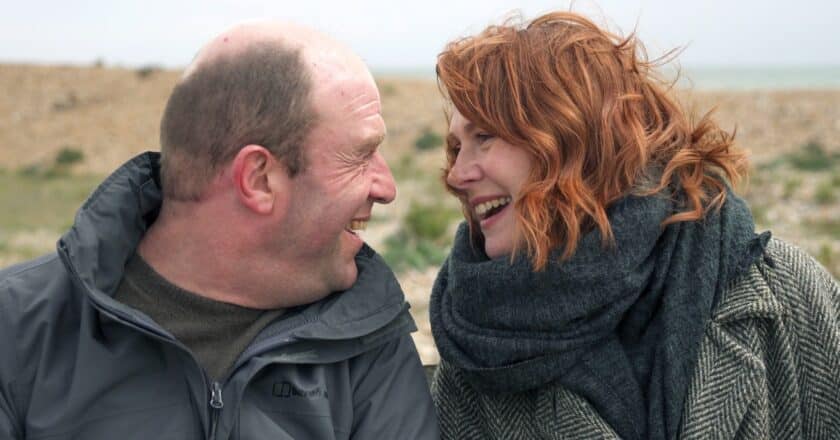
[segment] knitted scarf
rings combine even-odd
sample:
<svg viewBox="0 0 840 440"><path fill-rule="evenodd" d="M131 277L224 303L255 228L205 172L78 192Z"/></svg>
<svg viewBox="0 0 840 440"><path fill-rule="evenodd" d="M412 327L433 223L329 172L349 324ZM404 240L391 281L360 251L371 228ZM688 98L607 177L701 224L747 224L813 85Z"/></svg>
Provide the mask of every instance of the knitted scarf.
<svg viewBox="0 0 840 440"><path fill-rule="evenodd" d="M659 225L681 205L666 196L626 196L607 209L616 245L604 248L597 228L583 236L572 258L560 263L561 250L555 250L547 268L535 273L527 256L491 258L471 244L467 226L461 223L451 251L435 281L430 304L430 318L435 342L442 358L461 369L472 386L484 392L519 392L558 383L586 398L623 439L674 439L677 435L686 391L697 357L699 343L717 296L762 254L770 232L756 236L751 214L744 201L730 191L722 208L699 221L673 223L664 228Z"/></svg>

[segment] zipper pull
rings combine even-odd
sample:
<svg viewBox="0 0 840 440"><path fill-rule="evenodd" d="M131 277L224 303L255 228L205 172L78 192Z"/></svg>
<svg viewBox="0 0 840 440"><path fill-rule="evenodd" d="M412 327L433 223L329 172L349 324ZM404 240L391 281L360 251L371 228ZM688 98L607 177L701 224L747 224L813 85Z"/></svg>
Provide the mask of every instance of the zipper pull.
<svg viewBox="0 0 840 440"><path fill-rule="evenodd" d="M220 384L217 382L213 382L212 384L211 399L209 403L211 407L218 410L223 408L222 391Z"/></svg>

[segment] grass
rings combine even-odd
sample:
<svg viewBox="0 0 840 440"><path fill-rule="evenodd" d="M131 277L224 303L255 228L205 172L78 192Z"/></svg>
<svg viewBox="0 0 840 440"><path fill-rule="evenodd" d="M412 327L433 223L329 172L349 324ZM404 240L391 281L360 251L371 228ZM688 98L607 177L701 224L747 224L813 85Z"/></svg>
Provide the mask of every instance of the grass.
<svg viewBox="0 0 840 440"><path fill-rule="evenodd" d="M833 265L834 259L833 253L830 246L824 243L820 247L820 249L816 257L818 261L820 261L825 267L829 268Z"/></svg>
<svg viewBox="0 0 840 440"><path fill-rule="evenodd" d="M830 185L837 187L840 187L840 171L836 170L835 169L835 174L831 177L830 181Z"/></svg>
<svg viewBox="0 0 840 440"><path fill-rule="evenodd" d="M783 198L788 199L792 197L795 193L797 189L801 186L803 180L799 177L792 177L784 181L782 194Z"/></svg>
<svg viewBox="0 0 840 440"><path fill-rule="evenodd" d="M25 169L15 173L0 173L0 206L4 207L0 215L0 254L12 254L16 256L29 257L51 250L54 243L47 240L41 245L14 245L14 237L33 235L41 235L54 233L56 238L71 225L76 211L96 185L102 180L101 176L86 175L74 176L48 176L44 174L33 174Z"/></svg>
<svg viewBox="0 0 840 440"><path fill-rule="evenodd" d="M451 235L448 228L461 217L461 213L454 209L439 204L412 202L399 230L385 239L385 250L382 256L388 264L398 272L408 268L423 269L432 266L439 266L443 261L451 244Z"/></svg>
<svg viewBox="0 0 840 440"><path fill-rule="evenodd" d="M840 164L840 154L835 153L829 154L819 142L813 141L807 143L798 151L787 155L786 159L795 169L803 171L823 171L832 169L835 165Z"/></svg>
<svg viewBox="0 0 840 440"><path fill-rule="evenodd" d="M837 202L838 198L837 193L837 188L833 185L831 181L826 181L821 183L816 187L814 195L814 200L817 204L824 205L828 205Z"/></svg>
<svg viewBox="0 0 840 440"><path fill-rule="evenodd" d="M817 234L826 235L835 240L840 239L840 219L826 219L822 220L810 220L805 222L806 229L812 233Z"/></svg>
<svg viewBox="0 0 840 440"><path fill-rule="evenodd" d="M414 158L409 155L404 155L399 160L394 163L390 164L391 171L394 177L397 181L402 181L414 177L419 172L414 165Z"/></svg>
<svg viewBox="0 0 840 440"><path fill-rule="evenodd" d="M829 153L819 141L810 141L801 146L799 150L764 162L756 166L756 170L763 172L774 170L789 164L793 169L800 171L817 172L830 170L840 164L840 153Z"/></svg>
<svg viewBox="0 0 840 440"><path fill-rule="evenodd" d="M762 204L755 203L751 203L750 206L752 215L755 223L759 225L764 226L768 224L768 207Z"/></svg>
<svg viewBox="0 0 840 440"><path fill-rule="evenodd" d="M56 166L69 166L78 163L82 162L84 159L84 155L82 151L73 147L66 146L59 150L56 156L55 161Z"/></svg>
<svg viewBox="0 0 840 440"><path fill-rule="evenodd" d="M415 147L419 150L427 150L441 146L442 146L444 141L441 135L440 135L431 129L427 127L423 129L421 134L415 141Z"/></svg>

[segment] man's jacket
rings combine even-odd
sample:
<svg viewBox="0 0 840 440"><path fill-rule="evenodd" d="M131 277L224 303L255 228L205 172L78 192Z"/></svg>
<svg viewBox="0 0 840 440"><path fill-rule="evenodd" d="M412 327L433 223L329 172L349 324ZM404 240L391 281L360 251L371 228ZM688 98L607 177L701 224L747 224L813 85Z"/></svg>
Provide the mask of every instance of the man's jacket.
<svg viewBox="0 0 840 440"><path fill-rule="evenodd" d="M163 440L222 439L437 439L437 424L423 369L409 333L416 329L396 279L377 254L365 246L356 258L359 274L355 286L312 304L291 309L264 329L241 354L230 374L220 382L211 381L185 346L142 313L111 298L123 274L123 267L159 210L158 154L145 153L128 162L96 189L76 215L74 226L60 239L56 253L0 271L0 439Z"/></svg>

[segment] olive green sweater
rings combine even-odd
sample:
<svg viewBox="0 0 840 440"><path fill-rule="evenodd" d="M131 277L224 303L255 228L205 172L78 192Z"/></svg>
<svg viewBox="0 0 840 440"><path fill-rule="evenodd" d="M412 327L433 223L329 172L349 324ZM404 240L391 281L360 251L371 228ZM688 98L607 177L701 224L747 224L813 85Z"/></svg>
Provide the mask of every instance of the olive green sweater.
<svg viewBox="0 0 840 440"><path fill-rule="evenodd" d="M166 280L145 262L136 252L126 265L124 276L115 294L115 299L146 314L188 348L201 366L212 380L221 380L234 364L237 358L259 332L268 324L283 313L283 309L271 310L260 310L212 300L182 289Z"/></svg>

